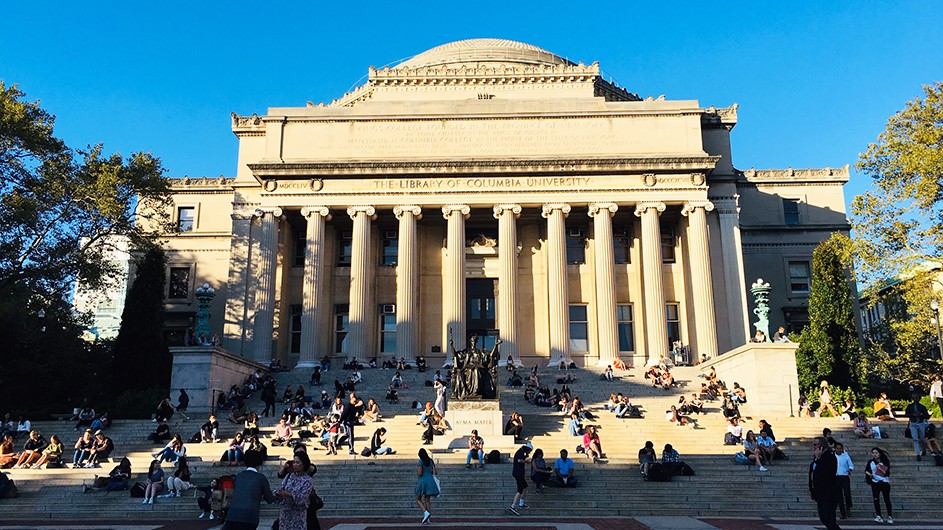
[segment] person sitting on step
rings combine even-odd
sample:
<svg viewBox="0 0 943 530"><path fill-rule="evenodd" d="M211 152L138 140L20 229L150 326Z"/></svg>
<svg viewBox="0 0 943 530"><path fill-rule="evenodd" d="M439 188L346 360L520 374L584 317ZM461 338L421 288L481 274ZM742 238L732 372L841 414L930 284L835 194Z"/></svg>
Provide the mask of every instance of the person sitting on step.
<svg viewBox="0 0 943 530"><path fill-rule="evenodd" d="M378 405L373 398L370 398L364 408L362 417L361 421L365 424L379 421L381 417L380 410Z"/></svg>
<svg viewBox="0 0 943 530"><path fill-rule="evenodd" d="M391 404L397 404L399 401L399 397L397 389L391 383L386 394L386 400Z"/></svg>
<svg viewBox="0 0 943 530"><path fill-rule="evenodd" d="M73 468L85 467L87 460L91 453L90 452L94 444L94 438L91 429L86 429L84 433L78 438L74 445L75 451L73 457ZM158 425L167 425L162 423Z"/></svg>
<svg viewBox="0 0 943 530"><path fill-rule="evenodd" d="M654 449L653 441L646 441L644 447L638 451L638 459L642 476L647 478L649 470L652 464L656 462L657 458L657 455Z"/></svg>
<svg viewBox="0 0 943 530"><path fill-rule="evenodd" d="M286 418L283 417L279 419L279 423L275 427L273 441L271 442L273 446L282 446L287 445L293 435L292 427L287 422Z"/></svg>
<svg viewBox="0 0 943 530"><path fill-rule="evenodd" d="M586 431L583 436L583 441L582 443L586 456L592 459L593 463L598 463L599 459L605 457L601 449L601 442L595 426L591 425L586 428Z"/></svg>
<svg viewBox="0 0 943 530"><path fill-rule="evenodd" d="M39 469L44 465L48 467L63 467L61 457L64 451L63 444L57 435L51 435L49 443L43 451L40 458L32 467L35 469Z"/></svg>
<svg viewBox="0 0 943 530"><path fill-rule="evenodd" d="M523 438L522 432L524 423L522 418L517 411L512 411L510 416L504 427L504 434L513 436L515 440Z"/></svg>
<svg viewBox="0 0 943 530"><path fill-rule="evenodd" d="M158 452L153 454L152 457L160 462L166 461L176 463L177 459L186 454L186 449L182 440L179 434L175 434L167 445Z"/></svg>
<svg viewBox="0 0 943 530"><path fill-rule="evenodd" d="M210 414L208 421L203 424L200 429L201 435L201 441L204 443L217 443L218 437L219 423L215 415Z"/></svg>
<svg viewBox="0 0 943 530"><path fill-rule="evenodd" d="M583 435L583 428L580 419L576 413L572 413L570 416L570 419L567 426L567 430L571 436L577 437Z"/></svg>
<svg viewBox="0 0 943 530"><path fill-rule="evenodd" d="M106 461L115 448L113 440L109 437L105 436L103 432L100 430L95 433L94 443L90 452L89 463L86 467L95 467Z"/></svg>
<svg viewBox="0 0 943 530"><path fill-rule="evenodd" d="M385 438L387 431L385 427L381 427L376 429L371 438L370 453L375 456L387 454L395 454L395 451L390 447L386 445L386 438Z"/></svg>
<svg viewBox="0 0 943 530"><path fill-rule="evenodd" d="M575 465L574 461L568 457L568 451L565 449L561 449L560 456L554 463L554 480L557 485L563 487L575 487L577 483L577 478L574 473Z"/></svg>
<svg viewBox="0 0 943 530"><path fill-rule="evenodd" d="M472 430L468 440L468 451L466 459L466 469L471 469L471 462L472 458L477 458L478 462L478 469L483 469L484 465L484 440L478 434L478 430Z"/></svg>
<svg viewBox="0 0 943 530"><path fill-rule="evenodd" d="M748 459L758 465L760 471L767 471L765 464L770 462L765 456L765 452L760 448L755 432L749 429L742 443L743 453Z"/></svg>

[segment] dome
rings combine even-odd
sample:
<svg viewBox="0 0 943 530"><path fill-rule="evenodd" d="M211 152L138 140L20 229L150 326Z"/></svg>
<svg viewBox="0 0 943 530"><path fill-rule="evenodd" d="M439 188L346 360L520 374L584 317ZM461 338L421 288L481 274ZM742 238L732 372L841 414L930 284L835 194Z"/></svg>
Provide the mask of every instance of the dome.
<svg viewBox="0 0 943 530"><path fill-rule="evenodd" d="M484 38L457 41L438 46L419 54L408 60L396 66L396 68L414 68L444 65L459 65L465 63L514 63L518 64L550 66L559 65L572 65L573 63L544 49L528 44L511 40Z"/></svg>

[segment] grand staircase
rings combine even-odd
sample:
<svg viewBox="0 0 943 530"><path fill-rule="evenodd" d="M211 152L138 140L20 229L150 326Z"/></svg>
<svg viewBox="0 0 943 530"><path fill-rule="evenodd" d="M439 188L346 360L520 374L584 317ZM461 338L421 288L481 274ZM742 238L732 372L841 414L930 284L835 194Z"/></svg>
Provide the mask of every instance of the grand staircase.
<svg viewBox="0 0 943 530"><path fill-rule="evenodd" d="M863 469L872 445L889 450L894 483L891 492L896 518L916 520L939 516L933 493L943 486L943 468L934 468L932 457L916 463L910 440L903 437L904 421L877 423L893 438L875 441L855 439L848 422L829 418L767 417L747 403L742 409L745 429L755 429L759 419L768 420L789 460L775 462L768 472L734 463L733 454L740 448L722 445L726 425L716 403L708 405L696 428L679 427L666 421L664 412L683 394L690 394L700 387L696 368L680 367L674 371L679 386L669 391L652 387L639 369L618 373L615 382L599 380L599 372L591 368L572 371L577 380L570 387L594 412L607 459L597 464L573 451L580 440L566 433L566 418L523 401L523 388L500 387L504 414L517 409L525 419L524 435L552 461L562 447L570 450L581 486L565 490L549 488L540 497L528 491L529 514L559 517L662 515L815 517L815 508L807 492L807 469L811 456L810 440L828 426L844 445L857 466L852 481L856 518L871 515L870 489L864 483ZM359 396L378 400L383 417L381 423L356 427L356 455L327 456L322 448L308 450L317 466L316 487L326 504L320 516L411 517L417 513L413 492L421 430L411 403L433 400L433 390L423 384L433 373L402 372L409 388L400 391L400 404L392 405L383 401L392 370L365 369ZM81 488L98 474L106 474L114 464L106 464L100 469L7 470L21 491L18 498L0 500L5 519L14 520L117 518L152 519L190 519L200 514L192 492L179 498L159 499L155 505L143 505L126 492L84 493ZM501 515L516 491L506 451L502 463L466 471L464 450L435 451L444 493L433 502L437 513L468 516ZM146 439L154 425L148 420L119 420L108 431L116 443L115 457L128 456L140 481L158 447ZM676 477L666 484L642 481L637 462L637 451L650 439L658 451L669 442L696 471L694 477ZM242 470L216 464L226 444L187 444L194 484L205 485L214 477ZM645 419L618 419L601 407L611 392L623 392L645 410ZM58 434L67 446L67 457L78 434L70 421L36 421L33 425L45 435ZM387 441L397 454L362 458L359 453L379 425L387 428ZM289 448L269 447L269 461L261 468L275 488L279 482L274 473L291 452ZM172 421L171 428L188 439L206 419L195 417L188 421ZM286 384L306 384L310 373L278 373L279 395ZM551 387L561 371L541 367L539 375ZM227 440L241 427L221 419L221 436ZM275 420L266 417L260 426L267 438L273 433ZM333 370L324 374L325 388L332 389L331 380L346 374ZM263 517L275 518L277 506L263 506ZM249 409L262 410L257 400L252 400ZM320 388L308 387L308 394L320 393ZM165 472L172 473L171 464L164 464Z"/></svg>

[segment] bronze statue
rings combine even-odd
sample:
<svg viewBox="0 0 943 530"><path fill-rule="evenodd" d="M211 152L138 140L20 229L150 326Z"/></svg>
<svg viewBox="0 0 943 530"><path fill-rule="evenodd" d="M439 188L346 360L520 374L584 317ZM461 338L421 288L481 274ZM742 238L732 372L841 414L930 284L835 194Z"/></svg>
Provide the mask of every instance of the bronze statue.
<svg viewBox="0 0 943 530"><path fill-rule="evenodd" d="M452 394L454 398L459 400L478 399L497 399L497 365L500 358L498 347L502 341L498 338L491 352L477 348L478 337L473 335L470 339L470 347L462 350L455 350L453 341L449 339L449 347L454 360L452 372Z"/></svg>

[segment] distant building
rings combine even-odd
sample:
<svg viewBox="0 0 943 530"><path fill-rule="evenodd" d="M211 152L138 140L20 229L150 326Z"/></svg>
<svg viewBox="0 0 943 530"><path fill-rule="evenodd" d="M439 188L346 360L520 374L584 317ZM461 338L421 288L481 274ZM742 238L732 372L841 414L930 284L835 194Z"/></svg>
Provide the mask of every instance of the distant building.
<svg viewBox="0 0 943 530"><path fill-rule="evenodd" d="M92 324L85 334L87 340L110 339L117 337L119 331L127 293L131 259L129 252L129 242L127 238L122 236L108 237L107 244L109 248L105 254L105 259L116 265L119 270L117 281L107 289L93 292L87 292L80 283L76 285L73 300L73 305L76 312L83 313L91 313L93 320Z"/></svg>
<svg viewBox="0 0 943 530"><path fill-rule="evenodd" d="M577 64L535 46L506 40L477 39L438 46L392 68L370 69L366 83L329 104L270 109L265 115L232 116L232 131L240 141L236 176L173 181L174 216L179 231L166 235L169 264L167 294L167 337L181 345L196 311L193 288L206 282L217 289L210 322L228 350L265 363L274 357L289 365L311 366L324 355L339 359L426 355L432 363L446 360L450 337L460 349L472 334L487 347L502 338L501 355L528 363L607 364L618 358L640 364L668 353L674 341L690 346L693 356L712 356L744 344L752 334L749 285L759 277L772 284L770 324L799 327L807 323L813 249L833 232L848 232L843 191L849 168L737 170L732 160L730 132L737 123L737 107L702 107L698 101L643 98L605 80L598 64Z"/></svg>
<svg viewBox="0 0 943 530"><path fill-rule="evenodd" d="M893 341L887 341L892 337L886 337L888 319L892 317L896 320L902 320L911 317L915 312L925 308L913 308L901 297L897 288L921 274L932 274L931 286L939 305L943 286L943 264L936 262L927 262L920 265L913 270L882 282L879 288L875 291L863 291L858 294L861 319L861 328L863 337L875 342L888 342L888 346L893 346Z"/></svg>

